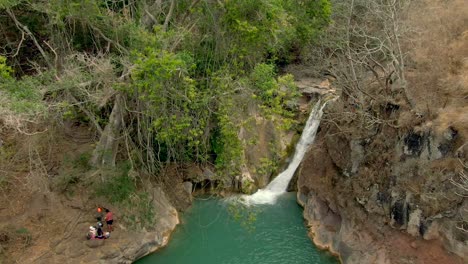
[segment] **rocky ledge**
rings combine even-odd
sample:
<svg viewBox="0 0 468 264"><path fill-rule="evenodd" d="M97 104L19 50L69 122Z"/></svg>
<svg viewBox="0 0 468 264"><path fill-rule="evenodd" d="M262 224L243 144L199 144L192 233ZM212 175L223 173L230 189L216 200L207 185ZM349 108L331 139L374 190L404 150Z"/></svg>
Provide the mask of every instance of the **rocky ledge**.
<svg viewBox="0 0 468 264"><path fill-rule="evenodd" d="M372 147L372 139L358 143L343 137L329 136L322 130L303 162L298 179L298 201L304 208L304 217L309 227L309 235L317 246L327 249L339 256L343 263L465 263L468 258L468 245L467 234L459 230L456 225L459 215L467 210L467 200L456 195L454 187L448 179L454 174L447 169L438 174L425 170L444 161L450 161L452 153L442 151L444 146L451 143L454 137L434 133L420 136L413 133L397 138L386 137L394 140L388 149L377 150ZM372 153L378 153L377 158L386 157L386 164L381 164L373 158Z"/></svg>
<svg viewBox="0 0 468 264"><path fill-rule="evenodd" d="M84 219L78 217L73 232L66 234L63 238L47 243L36 243L33 247L34 252L42 252L41 255L32 254L25 256L19 261L22 263L116 263L131 263L140 258L151 253L164 246L168 243L170 235L175 228L179 221L177 210L172 206L168 198L161 188L157 187L153 190L153 204L155 212L155 224L152 230L131 231L121 224L117 224L115 230L107 240L85 240L85 232L90 224L91 218Z"/></svg>

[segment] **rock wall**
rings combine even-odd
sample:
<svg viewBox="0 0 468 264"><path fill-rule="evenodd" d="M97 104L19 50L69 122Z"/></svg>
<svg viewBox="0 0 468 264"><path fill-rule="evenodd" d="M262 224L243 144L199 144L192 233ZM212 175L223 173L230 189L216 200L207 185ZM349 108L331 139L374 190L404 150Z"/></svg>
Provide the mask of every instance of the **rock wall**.
<svg viewBox="0 0 468 264"><path fill-rule="evenodd" d="M460 225L466 218L467 199L458 194L456 186L451 182L460 172L460 157L465 157L467 149L463 144L466 139L452 126L443 131L421 126L408 131L383 125L376 133L341 133L336 126L323 125L315 143L303 162L298 181L298 200L304 207L304 215L310 227L310 234L316 244L329 249L340 256L344 263L462 263L468 259L468 234L460 230ZM432 248L433 256L428 256L421 250L415 250L420 246ZM395 246L391 239L405 242Z"/></svg>
<svg viewBox="0 0 468 264"><path fill-rule="evenodd" d="M254 192L258 188L263 188L270 182L270 178L276 173L281 163L286 156L288 147L291 143L293 136L293 131L287 134L276 126L274 121L258 116L252 118L240 129L239 137L243 143L244 147L244 163L241 177L245 188L246 182L250 180L253 184L251 190L241 190L250 193Z"/></svg>

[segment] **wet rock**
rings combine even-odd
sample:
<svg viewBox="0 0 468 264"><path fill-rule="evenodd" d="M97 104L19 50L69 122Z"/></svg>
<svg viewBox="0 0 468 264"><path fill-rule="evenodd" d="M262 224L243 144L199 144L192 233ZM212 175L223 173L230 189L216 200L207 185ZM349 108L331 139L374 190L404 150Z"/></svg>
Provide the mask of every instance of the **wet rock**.
<svg viewBox="0 0 468 264"><path fill-rule="evenodd" d="M308 192L306 193L302 193L304 192L300 191L298 192L297 193L297 200L298 204L302 206L303 208L306 204L307 200L307 196Z"/></svg>
<svg viewBox="0 0 468 264"><path fill-rule="evenodd" d="M425 220L421 220L419 228L419 235L422 237L424 237L425 233L426 234L428 226L427 225L427 221Z"/></svg>
<svg viewBox="0 0 468 264"><path fill-rule="evenodd" d="M286 135L276 127L273 121L263 118L258 115L254 112L251 113L254 117L241 127L239 134L239 139L246 143L243 152L244 158L244 162L239 169L241 170L244 178L247 173L251 179L254 180L255 188L264 188L269 182L271 177L276 171L272 165L274 160L279 160L283 158L279 153L285 153L286 146L284 142Z"/></svg>

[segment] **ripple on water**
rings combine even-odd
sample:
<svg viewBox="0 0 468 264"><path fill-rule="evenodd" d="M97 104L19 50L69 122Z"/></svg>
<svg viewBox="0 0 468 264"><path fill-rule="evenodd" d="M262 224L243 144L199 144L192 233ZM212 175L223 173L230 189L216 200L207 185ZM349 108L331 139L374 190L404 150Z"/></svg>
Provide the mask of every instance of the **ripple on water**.
<svg viewBox="0 0 468 264"><path fill-rule="evenodd" d="M266 204L245 207L232 201L226 201L214 199L195 202L191 209L183 217L183 225L176 230L168 246L149 256L137 261L138 264L156 263L161 264L197 264L260 264L264 263L273 264L295 264L310 263L319 264L338 263L336 259L325 252L321 251L314 247L307 235L302 216L302 209L295 203L295 197L293 193L288 193L280 196L274 205ZM255 220L249 219L255 215Z"/></svg>

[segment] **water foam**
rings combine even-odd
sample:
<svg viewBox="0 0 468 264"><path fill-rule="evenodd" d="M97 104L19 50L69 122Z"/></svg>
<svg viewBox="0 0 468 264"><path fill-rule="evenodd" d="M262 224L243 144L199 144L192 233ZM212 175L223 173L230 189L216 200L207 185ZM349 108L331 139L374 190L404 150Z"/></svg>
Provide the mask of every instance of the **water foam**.
<svg viewBox="0 0 468 264"><path fill-rule="evenodd" d="M257 192L248 196L246 195L241 198L247 204L274 204L280 195L286 192L287 187L296 170L300 164L310 146L313 142L323 114L323 109L326 104L319 101L312 109L299 141L296 146L295 153L292 160L288 166L287 169L282 172L271 182L263 189L258 190Z"/></svg>

